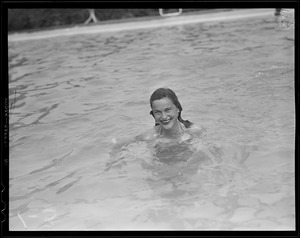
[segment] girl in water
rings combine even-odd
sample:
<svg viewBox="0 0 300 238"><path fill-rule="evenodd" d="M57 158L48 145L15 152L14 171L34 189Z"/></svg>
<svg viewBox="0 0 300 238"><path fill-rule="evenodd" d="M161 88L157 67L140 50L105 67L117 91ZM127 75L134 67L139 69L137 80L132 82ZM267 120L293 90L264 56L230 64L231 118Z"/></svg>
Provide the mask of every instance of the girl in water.
<svg viewBox="0 0 300 238"><path fill-rule="evenodd" d="M183 120L181 117L182 108L180 103L175 93L171 89L165 88L159 88L151 95L150 99L150 103L151 109L150 114L154 117L155 121L155 127L151 130L139 136L138 138L145 140L153 139L158 138L181 139L187 130L187 129L192 127L193 123L187 120Z"/></svg>
<svg viewBox="0 0 300 238"><path fill-rule="evenodd" d="M150 105L151 109L150 113L153 117L155 121L155 126L148 131L134 138L124 140L116 142L110 154L113 159L107 164L106 171L113 167L124 166L128 161L141 161L142 168L152 172L155 176L147 178L149 183L163 180L170 184L182 181L191 181L188 179L195 175L197 180L211 182L215 180L219 183L229 180L231 175L227 175L228 171L221 166L223 153L219 148L212 146L206 146L202 141L204 128L200 128L196 126L188 120L183 120L181 114L183 109L175 93L170 88L159 88L153 92L150 98ZM137 142L145 141L150 153L143 154L138 152L138 157L132 156L133 160L131 158L126 151L131 143L139 146ZM178 185L174 185L175 190Z"/></svg>
<svg viewBox="0 0 300 238"><path fill-rule="evenodd" d="M183 120L181 116L182 107L175 93L171 89L167 88L159 88L154 91L150 98L150 105L151 109L150 113L155 120L155 126L148 131L142 134L130 139L125 139L116 141L110 154L111 156L115 156L122 148L124 146L131 144L131 143L140 141L153 142L152 146L159 146L161 151L167 151L162 148L166 148L169 152L170 148L178 150L178 143L186 141L192 138L192 135L200 134L204 131L201 130L188 120Z"/></svg>
<svg viewBox="0 0 300 238"><path fill-rule="evenodd" d="M155 140L159 138L167 140L177 141L184 140L190 138L192 132L199 131L199 128L194 126L194 124L187 120L183 120L181 117L182 107L175 93L171 89L167 88L159 88L154 91L150 98L150 103L151 109L150 113L155 120L155 126L150 130L142 134L135 137L135 138L116 141L115 142L114 150L123 146L131 143L135 141L150 141Z"/></svg>

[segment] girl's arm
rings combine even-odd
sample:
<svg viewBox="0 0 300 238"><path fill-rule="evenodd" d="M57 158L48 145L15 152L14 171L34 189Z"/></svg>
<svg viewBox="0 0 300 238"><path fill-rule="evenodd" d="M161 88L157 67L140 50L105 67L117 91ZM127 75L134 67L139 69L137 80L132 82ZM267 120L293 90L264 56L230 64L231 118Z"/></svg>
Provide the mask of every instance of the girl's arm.
<svg viewBox="0 0 300 238"><path fill-rule="evenodd" d="M137 136L136 137L128 138L115 139L115 138L112 140L113 144L112 151L111 149L110 155L112 156L116 156L116 154L123 150L122 149L122 148L132 143L140 141L145 141L153 139L154 135L153 133L153 129L149 131L148 131Z"/></svg>
<svg viewBox="0 0 300 238"><path fill-rule="evenodd" d="M132 137L134 138L128 138L116 139L112 139L113 145L112 149L110 153L111 158L112 157L114 157L121 151L123 147L128 145L136 141L136 137Z"/></svg>

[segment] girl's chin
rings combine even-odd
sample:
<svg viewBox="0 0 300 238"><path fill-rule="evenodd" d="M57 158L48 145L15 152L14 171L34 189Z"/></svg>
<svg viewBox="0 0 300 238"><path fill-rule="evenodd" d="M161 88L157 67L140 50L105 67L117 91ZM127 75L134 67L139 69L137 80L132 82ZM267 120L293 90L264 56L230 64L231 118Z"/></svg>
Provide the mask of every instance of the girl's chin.
<svg viewBox="0 0 300 238"><path fill-rule="evenodd" d="M167 130L172 128L173 124L174 124L172 120L167 124L161 123L160 124L163 128Z"/></svg>

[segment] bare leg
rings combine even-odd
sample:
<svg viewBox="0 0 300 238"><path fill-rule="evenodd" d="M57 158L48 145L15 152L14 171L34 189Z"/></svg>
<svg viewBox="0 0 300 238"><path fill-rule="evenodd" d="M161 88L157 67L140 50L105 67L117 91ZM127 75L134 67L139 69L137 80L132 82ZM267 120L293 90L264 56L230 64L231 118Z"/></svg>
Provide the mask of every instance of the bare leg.
<svg viewBox="0 0 300 238"><path fill-rule="evenodd" d="M95 15L95 13L94 9L88 9L90 16L89 14L89 18L85 21L85 24L88 24L92 19L94 23L98 23L96 22L98 21Z"/></svg>

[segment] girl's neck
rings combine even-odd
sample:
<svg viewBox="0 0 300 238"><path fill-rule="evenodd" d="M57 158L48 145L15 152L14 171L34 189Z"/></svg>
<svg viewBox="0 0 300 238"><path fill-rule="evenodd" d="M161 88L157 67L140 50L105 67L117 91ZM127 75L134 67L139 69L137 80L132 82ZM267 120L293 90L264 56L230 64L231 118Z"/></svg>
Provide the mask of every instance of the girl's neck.
<svg viewBox="0 0 300 238"><path fill-rule="evenodd" d="M180 124L181 123L177 120L175 124L174 123L173 127L168 130L167 130L162 127L162 135L166 136L167 137L172 137L170 138L178 137L182 135L184 131Z"/></svg>

